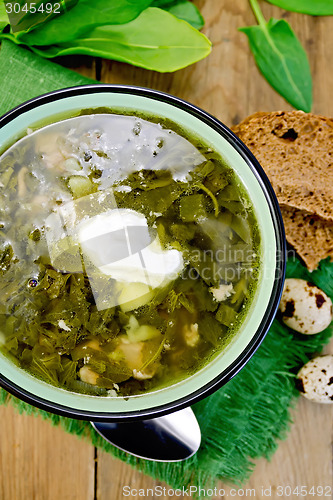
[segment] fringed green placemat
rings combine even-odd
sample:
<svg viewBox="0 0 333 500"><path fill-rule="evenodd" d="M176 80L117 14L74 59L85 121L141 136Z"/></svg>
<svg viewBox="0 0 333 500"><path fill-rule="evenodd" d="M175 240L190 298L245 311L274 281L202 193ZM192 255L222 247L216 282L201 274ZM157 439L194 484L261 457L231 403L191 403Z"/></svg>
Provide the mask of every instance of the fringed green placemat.
<svg viewBox="0 0 333 500"><path fill-rule="evenodd" d="M89 423L53 415L35 408L17 399L0 388L0 404L11 404L21 412L41 416L70 433L85 437L94 445L110 453L127 463L157 479L164 481L175 489L192 485L203 488L213 487L219 478L239 485L246 481L254 467L254 460L261 457L270 458L277 447L279 440L286 437L290 422L289 409L294 403L298 394L294 384L294 375L305 362L328 342L332 333L332 327L318 335L302 336L289 330L275 320L261 347L242 371L221 389L209 397L193 406L202 431L202 446L196 455L187 461L176 463L151 462L134 458L108 444L93 430ZM44 61L26 50L5 41L2 46L0 56L0 114L28 99L40 94L63 87L89 83L88 79L48 61ZM318 270L310 274L297 259L288 260L287 277L299 277L313 282L333 298L333 263L322 261Z"/></svg>

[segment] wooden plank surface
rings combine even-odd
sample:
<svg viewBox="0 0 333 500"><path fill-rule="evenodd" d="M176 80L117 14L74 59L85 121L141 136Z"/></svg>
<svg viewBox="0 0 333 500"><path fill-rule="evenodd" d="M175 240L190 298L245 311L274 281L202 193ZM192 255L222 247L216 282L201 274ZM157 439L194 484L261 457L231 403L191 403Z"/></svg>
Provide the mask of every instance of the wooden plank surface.
<svg viewBox="0 0 333 500"><path fill-rule="evenodd" d="M94 499L95 477L95 467L94 462L95 450L92 445L64 432L62 429L53 427L41 418L18 414L12 407L0 407L0 500L71 500L75 499L90 500Z"/></svg>
<svg viewBox="0 0 333 500"><path fill-rule="evenodd" d="M167 486L137 472L127 465L102 452L97 453L91 445L49 425L40 418L18 415L10 408L0 407L0 500L58 500L62 499L99 500L110 500L126 498L139 498L138 489L143 489ZM88 58L62 61L87 76L98 77L104 82L140 85L162 90L188 100L213 114L230 126L253 112L261 110L290 110L290 106L270 88L258 71L250 54L245 35L237 31L238 27L253 24L255 21L247 0L196 0L206 20L205 32L213 42L213 52L208 58L190 67L172 74L158 74L111 61L93 61ZM248 484L237 495L229 486L219 485L220 489L225 488L225 498L298 498L297 493L291 493L288 487L306 486L307 492L302 498L314 499L320 496L311 494L311 487L332 487L332 436L333 406L317 405L301 399L292 413L294 422L287 440L281 443L271 462L260 460ZM308 53L314 80L314 102L313 109L315 113L333 116L333 101L331 96L333 65L333 17L313 18L304 15L285 12L265 2L261 2L265 18L282 16L289 21L302 42ZM145 497L166 499L176 497L167 494L159 496L156 492ZM327 490L323 490L322 497L329 498L333 496ZM134 491L125 497L124 486ZM325 351L333 353L333 342ZM223 498L218 493L215 498Z"/></svg>

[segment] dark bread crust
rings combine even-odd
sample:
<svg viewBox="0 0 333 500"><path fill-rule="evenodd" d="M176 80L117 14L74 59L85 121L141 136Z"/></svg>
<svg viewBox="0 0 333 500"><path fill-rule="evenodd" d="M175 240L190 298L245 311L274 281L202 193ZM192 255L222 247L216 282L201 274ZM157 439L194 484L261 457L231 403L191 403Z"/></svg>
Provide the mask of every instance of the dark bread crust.
<svg viewBox="0 0 333 500"><path fill-rule="evenodd" d="M328 221L315 214L296 209L292 207L281 205L281 211L284 223L288 241L302 258L309 270L316 269L321 259L329 257L333 260L333 221Z"/></svg>
<svg viewBox="0 0 333 500"><path fill-rule="evenodd" d="M284 112L254 113L232 129L254 154L266 172L278 197L279 202L302 210L315 213L328 220L333 220L333 119L300 111Z"/></svg>
<svg viewBox="0 0 333 500"><path fill-rule="evenodd" d="M264 169L272 184L279 202L285 226L287 240L295 249L310 270L314 270L322 259L329 257L333 260L333 119L300 111L284 112L276 112L259 112L251 115L233 128L237 136L248 146Z"/></svg>

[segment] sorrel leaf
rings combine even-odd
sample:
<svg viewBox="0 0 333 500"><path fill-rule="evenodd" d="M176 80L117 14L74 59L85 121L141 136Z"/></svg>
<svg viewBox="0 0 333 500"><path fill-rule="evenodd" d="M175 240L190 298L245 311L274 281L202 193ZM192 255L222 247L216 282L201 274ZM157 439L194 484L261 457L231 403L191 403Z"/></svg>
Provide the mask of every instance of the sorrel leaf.
<svg viewBox="0 0 333 500"><path fill-rule="evenodd" d="M21 32L17 34L18 40L28 45L53 45L74 40L83 36L91 31L94 27L110 24L116 25L127 23L135 18L145 9L151 4L152 0L119 0L115 1L103 0L80 0L77 5L67 12L56 17L45 23L28 33Z"/></svg>
<svg viewBox="0 0 333 500"><path fill-rule="evenodd" d="M312 105L312 82L309 63L306 53L298 39L288 23L284 20L277 20L273 18L266 23L262 22L257 26L240 28L248 37L251 51L260 70L271 86L293 106L306 112L310 112Z"/></svg>
<svg viewBox="0 0 333 500"><path fill-rule="evenodd" d="M204 20L199 10L196 5L191 2L187 0L166 1L164 0L156 0L150 5L153 7L159 7L166 10L180 19L186 21L190 24L197 29L201 29L204 25Z"/></svg>
<svg viewBox="0 0 333 500"><path fill-rule="evenodd" d="M2 31L7 24L9 24L8 16L7 15L5 5L3 2L0 2L0 32Z"/></svg>
<svg viewBox="0 0 333 500"><path fill-rule="evenodd" d="M6 1L5 3L12 31L14 32L25 31L30 31L38 26L47 22L54 17L58 17L75 6L78 2L78 0L64 0L61 2L55 0L49 1L46 4L44 0L38 0L37 2L27 3L26 0L18 0L10 2Z"/></svg>
<svg viewBox="0 0 333 500"><path fill-rule="evenodd" d="M286 10L307 14L317 16L333 15L333 0L266 0L270 3Z"/></svg>
<svg viewBox="0 0 333 500"><path fill-rule="evenodd" d="M121 25L109 25L96 28L83 38L60 44L44 49L36 47L29 47L35 52L44 57L53 57L74 54L83 54L107 58L129 63L148 69L163 72L176 71L205 57L211 52L211 42L202 34L185 22L165 11L157 8L148 8L138 17L129 23ZM15 43L21 43L19 38Z"/></svg>

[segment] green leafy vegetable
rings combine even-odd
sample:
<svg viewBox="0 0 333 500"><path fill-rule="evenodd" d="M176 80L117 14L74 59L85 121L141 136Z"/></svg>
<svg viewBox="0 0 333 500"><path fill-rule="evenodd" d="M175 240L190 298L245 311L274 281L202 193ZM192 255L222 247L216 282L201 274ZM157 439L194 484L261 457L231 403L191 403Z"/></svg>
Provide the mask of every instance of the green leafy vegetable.
<svg viewBox="0 0 333 500"><path fill-rule="evenodd" d="M138 17L129 23L121 25L107 25L96 28L85 37L43 49L33 46L29 47L40 56L49 58L73 54L83 54L103 57L133 64L144 68L161 72L170 72L178 70L207 56L211 50L211 44L209 40L187 23L160 9L154 8L148 8ZM22 38L3 35L18 43L31 43L29 32L23 42Z"/></svg>
<svg viewBox="0 0 333 500"><path fill-rule="evenodd" d="M24 0L17 0L14 2L6 2L8 11L8 15L10 22L12 31L14 32L31 30L35 28L39 25L48 22L51 18L59 16L77 4L78 0L63 0L61 4L54 0L52 2L48 1L46 5L45 0L39 0L36 2L29 4ZM19 5L19 10L17 7Z"/></svg>
<svg viewBox="0 0 333 500"><path fill-rule="evenodd" d="M167 9L170 13L174 15L180 19L182 19L190 24L197 29L201 29L204 25L204 20L198 8L192 3L188 1L184 1L171 6Z"/></svg>
<svg viewBox="0 0 333 500"><path fill-rule="evenodd" d="M203 194L195 194L187 196L181 199L180 204L180 217L183 221L188 222L192 222L196 221L201 218L203 219L207 216L205 208L205 200Z"/></svg>
<svg viewBox="0 0 333 500"><path fill-rule="evenodd" d="M232 326L233 324L236 320L237 314L233 308L226 304L221 304L218 309L216 315L216 319L226 326Z"/></svg>
<svg viewBox="0 0 333 500"><path fill-rule="evenodd" d="M76 373L77 363L69 359L64 357L62 360L62 369L59 377L60 381L63 385L66 385L76 378Z"/></svg>
<svg viewBox="0 0 333 500"><path fill-rule="evenodd" d="M204 313L198 322L199 333L209 342L214 346L217 346L220 339L223 331L219 323L211 313Z"/></svg>
<svg viewBox="0 0 333 500"><path fill-rule="evenodd" d="M9 23L8 18L6 11L5 4L2 2L0 2L0 33L4 28Z"/></svg>
<svg viewBox="0 0 333 500"><path fill-rule="evenodd" d="M183 0L154 0L151 5L152 7L156 7L160 8L165 9L169 8L171 5L174 5L178 3Z"/></svg>
<svg viewBox="0 0 333 500"><path fill-rule="evenodd" d="M11 245L7 244L2 250L0 246L0 276L6 272L7 272L10 267L13 256L13 250Z"/></svg>
<svg viewBox="0 0 333 500"><path fill-rule="evenodd" d="M306 53L290 26L285 20L270 19L267 24L263 17L256 0L250 0L260 26L255 26L240 28L248 37L251 50L255 58L257 64L260 70L271 86L291 104L298 109L309 112L312 106L312 82L309 64Z"/></svg>
<svg viewBox="0 0 333 500"><path fill-rule="evenodd" d="M206 57L211 52L211 42L197 30L203 26L203 18L195 5L186 0L169 1L137 0L119 0L112 2L105 0L79 0L70 10L51 18L46 15L43 24L33 25L31 29L14 33L8 31L4 33L4 28L9 24L4 4L0 4L0 38L6 38L17 44L25 45L39 55L46 58L76 54L83 54L117 60L152 70L163 72L171 72L185 67ZM148 7L153 4L160 6L164 9ZM28 12L26 16L34 16Z"/></svg>
<svg viewBox="0 0 333 500"><path fill-rule="evenodd" d="M277 6L287 10L316 16L323 15L333 15L333 0L266 0L270 3Z"/></svg>
<svg viewBox="0 0 333 500"><path fill-rule="evenodd" d="M195 28L200 30L204 25L204 20L199 10L196 5L191 2L187 0L176 0L171 1L159 0L155 0L151 6L154 7L159 7L166 10L180 19L185 20Z"/></svg>
<svg viewBox="0 0 333 500"><path fill-rule="evenodd" d="M109 2L102 0L80 0L79 3L67 12L56 17L40 26L28 33L20 33L16 35L20 41L29 45L54 45L75 40L87 34L95 27L110 24L115 25L127 23L135 18L145 9L149 6L152 0L120 0Z"/></svg>
<svg viewBox="0 0 333 500"><path fill-rule="evenodd" d="M172 224L170 228L171 234L177 239L182 242L183 241L190 240L194 237L195 231L196 229L194 225L188 224Z"/></svg>

